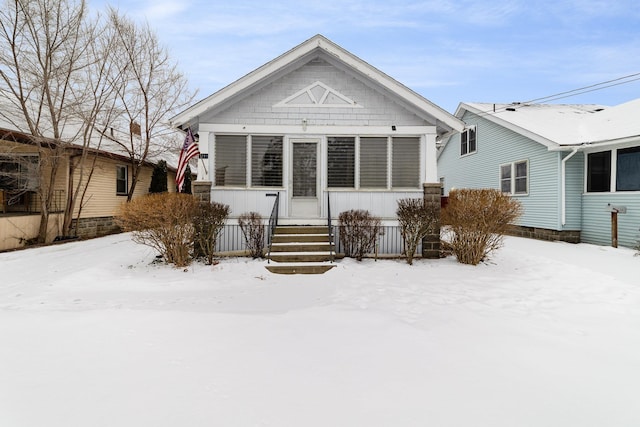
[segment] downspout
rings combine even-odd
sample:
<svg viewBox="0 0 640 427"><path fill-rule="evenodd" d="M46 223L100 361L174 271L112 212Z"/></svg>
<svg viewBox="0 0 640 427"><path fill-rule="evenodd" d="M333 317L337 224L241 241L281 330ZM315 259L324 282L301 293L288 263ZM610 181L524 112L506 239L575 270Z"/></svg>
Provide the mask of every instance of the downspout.
<svg viewBox="0 0 640 427"><path fill-rule="evenodd" d="M561 203L561 220L563 228L566 223L566 162L578 152L579 148L573 148L572 152L564 158L562 159L561 164L561 190L562 194Z"/></svg>

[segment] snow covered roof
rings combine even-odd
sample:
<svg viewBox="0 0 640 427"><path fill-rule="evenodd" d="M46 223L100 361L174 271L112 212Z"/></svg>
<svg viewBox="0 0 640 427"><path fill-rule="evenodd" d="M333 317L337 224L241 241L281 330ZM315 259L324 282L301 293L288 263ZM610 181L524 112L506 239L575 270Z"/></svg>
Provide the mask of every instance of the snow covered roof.
<svg viewBox="0 0 640 427"><path fill-rule="evenodd" d="M498 124L528 137L552 149L557 149L562 147L595 144L630 138L640 137L640 98L614 107L600 105L586 104L516 104L468 103L461 103L456 112L456 116L461 118L466 110Z"/></svg>

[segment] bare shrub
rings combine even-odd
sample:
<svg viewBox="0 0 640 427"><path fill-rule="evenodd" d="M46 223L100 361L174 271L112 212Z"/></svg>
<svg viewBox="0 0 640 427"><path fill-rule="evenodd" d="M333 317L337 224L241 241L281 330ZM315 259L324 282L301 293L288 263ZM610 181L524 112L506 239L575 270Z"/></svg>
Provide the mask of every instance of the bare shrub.
<svg viewBox="0 0 640 427"><path fill-rule="evenodd" d="M258 213L252 212L242 214L238 219L238 222L245 238L245 241L250 254L254 258L258 258L263 256L264 242L264 232L263 217Z"/></svg>
<svg viewBox="0 0 640 427"><path fill-rule="evenodd" d="M447 205L442 211L442 223L449 229L449 246L459 262L467 264L476 265L487 257L489 253L502 246L503 238L510 226L522 214L521 203L496 189L459 189L450 191Z"/></svg>
<svg viewBox="0 0 640 427"><path fill-rule="evenodd" d="M430 234L435 232L439 221L437 215L436 208L431 205L425 204L424 199L399 199L396 213L398 217L401 233L405 246L405 252L408 264L412 265L413 258L419 244L423 238Z"/></svg>
<svg viewBox="0 0 640 427"><path fill-rule="evenodd" d="M218 202L200 202L193 217L193 222L195 234L194 237L194 256L197 258L203 258L206 264L213 265L214 252L218 236L222 230L230 212L229 206Z"/></svg>
<svg viewBox="0 0 640 427"><path fill-rule="evenodd" d="M117 217L118 224L126 231L132 232L134 242L149 246L157 250L164 258L167 263L171 263L178 267L183 267L189 265L191 261L190 253L194 237L194 230L192 219L199 204L193 196L176 193L159 193L142 197L121 205Z"/></svg>
<svg viewBox="0 0 640 427"><path fill-rule="evenodd" d="M339 220L340 240L344 249L345 256L356 258L359 262L367 254L374 250L378 236L383 234L380 219L371 215L367 210L350 210L340 213Z"/></svg>

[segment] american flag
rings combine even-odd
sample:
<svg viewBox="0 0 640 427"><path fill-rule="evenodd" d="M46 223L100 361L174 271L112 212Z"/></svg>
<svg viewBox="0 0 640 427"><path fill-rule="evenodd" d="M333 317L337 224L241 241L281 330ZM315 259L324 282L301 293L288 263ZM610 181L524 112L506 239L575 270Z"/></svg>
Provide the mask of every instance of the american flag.
<svg viewBox="0 0 640 427"><path fill-rule="evenodd" d="M183 146L181 151L179 157L178 165L176 175L176 184L179 193L183 191L182 187L183 187L185 177L185 173L188 163L190 159L199 155L199 149L192 132L190 128L187 131L187 132Z"/></svg>

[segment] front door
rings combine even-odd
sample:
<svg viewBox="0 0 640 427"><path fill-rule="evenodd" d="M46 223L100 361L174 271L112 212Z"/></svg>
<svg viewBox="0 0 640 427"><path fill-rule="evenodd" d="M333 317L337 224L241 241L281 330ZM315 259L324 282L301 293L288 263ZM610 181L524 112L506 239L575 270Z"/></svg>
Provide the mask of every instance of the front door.
<svg viewBox="0 0 640 427"><path fill-rule="evenodd" d="M290 217L296 217L317 218L319 214L318 183L318 140L295 140L291 142L291 192Z"/></svg>

